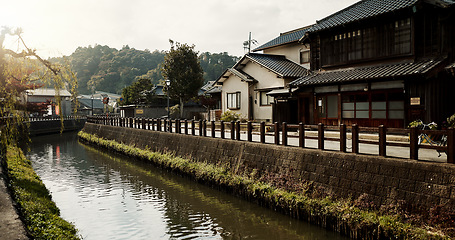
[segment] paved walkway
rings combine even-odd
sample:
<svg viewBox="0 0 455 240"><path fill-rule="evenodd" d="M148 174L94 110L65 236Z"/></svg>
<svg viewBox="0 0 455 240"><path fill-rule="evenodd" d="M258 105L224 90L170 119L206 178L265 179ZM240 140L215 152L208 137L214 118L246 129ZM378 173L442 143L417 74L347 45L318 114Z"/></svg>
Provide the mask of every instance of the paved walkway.
<svg viewBox="0 0 455 240"><path fill-rule="evenodd" d="M13 205L13 202L11 198L5 183L5 178L2 167L0 165L0 240L19 240L28 239L24 226L17 213Z"/></svg>
<svg viewBox="0 0 455 240"><path fill-rule="evenodd" d="M447 163L447 156L444 152L439 156L438 151L431 149L421 149L419 151L419 161L423 161ZM405 147L387 146L386 150L387 157L409 159L410 157L410 152L409 147ZM359 154L375 155L379 156L379 148L378 144L367 144L359 143ZM340 151L340 145L339 141L324 140L324 150L335 151ZM400 142L402 143L409 142L408 136L400 135L395 135L389 134L387 137L387 142ZM294 132L288 132L288 145L296 147L299 146L298 134ZM360 133L358 138L361 140L370 140L377 141L379 138L378 134ZM305 139L305 147L316 149L318 148L318 140L314 139ZM339 132L333 131L325 131L324 136L327 138L339 138ZM352 152L352 148L351 133L347 133L347 153ZM317 137L318 133L317 131L305 131L305 137ZM266 135L265 142L269 144L274 144L274 135ZM252 142L260 142L260 135L254 132L252 136ZM247 141L247 136L245 131L241 131L241 141ZM230 130L225 130L225 139L231 139ZM221 133L217 130L215 136L220 139ZM210 128L207 131L207 137L211 136ZM282 139L280 131L280 135L279 139L281 144ZM196 128L196 135L199 135L199 131ZM189 131L190 135L191 131Z"/></svg>

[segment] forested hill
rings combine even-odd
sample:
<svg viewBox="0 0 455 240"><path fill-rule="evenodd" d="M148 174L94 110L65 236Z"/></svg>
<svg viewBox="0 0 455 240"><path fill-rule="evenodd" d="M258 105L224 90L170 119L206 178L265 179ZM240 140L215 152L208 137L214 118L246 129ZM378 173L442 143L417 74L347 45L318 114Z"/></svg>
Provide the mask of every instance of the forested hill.
<svg viewBox="0 0 455 240"><path fill-rule="evenodd" d="M162 78L160 70L160 65L164 59L165 51L160 51L156 50L152 52L148 50L139 50L125 46L119 50L106 46L96 45L93 47L80 47L67 58L78 78L79 84L78 89L80 94L89 94L92 90L103 91L120 94L123 88L130 85L139 78L146 77L152 80L152 83L157 84ZM226 53L213 53L204 52L199 55L200 62L204 72L204 81L216 80L223 72L226 69L233 66L238 59L237 57L231 56ZM53 59L60 62L63 59Z"/></svg>

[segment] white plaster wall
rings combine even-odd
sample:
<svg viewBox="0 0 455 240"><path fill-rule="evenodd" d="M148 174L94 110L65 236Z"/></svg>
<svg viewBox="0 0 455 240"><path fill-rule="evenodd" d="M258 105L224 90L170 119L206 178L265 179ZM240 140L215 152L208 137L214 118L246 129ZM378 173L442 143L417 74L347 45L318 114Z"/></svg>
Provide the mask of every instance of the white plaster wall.
<svg viewBox="0 0 455 240"><path fill-rule="evenodd" d="M275 47L269 49L265 49L263 52L266 54L281 55L283 55L288 59L295 62L295 63L300 64L300 51L303 50L307 50L307 49L304 45L296 43L292 43L294 44L289 44L281 46Z"/></svg>
<svg viewBox="0 0 455 240"><path fill-rule="evenodd" d="M285 82L283 78L278 78L276 74L261 66L253 62L249 62L242 70L247 73L259 82L255 84L250 88L250 93L252 97L253 101L253 116L255 120L262 120L266 121L272 119L272 106L260 106L260 95L258 89L268 89L275 88L284 87Z"/></svg>
<svg viewBox="0 0 455 240"><path fill-rule="evenodd" d="M229 79L224 80L222 87L222 109L223 113L228 110L232 111L236 113L241 114L242 118L248 119L248 83L246 82L242 82L241 79L234 75L230 75ZM235 110L233 109L228 109L227 106L227 93L232 93L237 92L241 92L240 109Z"/></svg>
<svg viewBox="0 0 455 240"><path fill-rule="evenodd" d="M249 62L242 70L251 76L259 82L255 84L255 89L263 89L272 88L283 87L284 85L284 79L280 78L278 78L276 74L273 72L255 63Z"/></svg>

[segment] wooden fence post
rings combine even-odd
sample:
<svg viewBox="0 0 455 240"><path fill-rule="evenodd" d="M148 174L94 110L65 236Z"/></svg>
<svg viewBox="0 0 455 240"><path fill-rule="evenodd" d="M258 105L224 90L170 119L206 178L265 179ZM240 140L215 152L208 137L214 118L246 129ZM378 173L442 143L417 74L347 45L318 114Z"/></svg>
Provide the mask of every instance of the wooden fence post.
<svg viewBox="0 0 455 240"><path fill-rule="evenodd" d="M225 137L225 125L223 120L221 120L220 123L220 131L221 139L224 139Z"/></svg>
<svg viewBox="0 0 455 240"><path fill-rule="evenodd" d="M299 124L299 147L304 148L305 146L305 130L304 125L301 121Z"/></svg>
<svg viewBox="0 0 455 240"><path fill-rule="evenodd" d="M260 126L260 141L261 143L265 143L265 122L261 121Z"/></svg>
<svg viewBox="0 0 455 240"><path fill-rule="evenodd" d="M380 125L379 128L379 155L385 157L386 155L386 133L387 129L386 128L384 125Z"/></svg>
<svg viewBox="0 0 455 240"><path fill-rule="evenodd" d="M195 135L195 120L193 120L195 119L191 120L191 123L192 135Z"/></svg>
<svg viewBox="0 0 455 240"><path fill-rule="evenodd" d="M357 124L353 124L352 127L352 152L357 154L358 152L359 154L359 128Z"/></svg>
<svg viewBox="0 0 455 240"><path fill-rule="evenodd" d="M215 121L212 120L211 123L211 134L212 138L215 138L215 132L216 134L215 129L216 125L215 127Z"/></svg>
<svg viewBox="0 0 455 240"><path fill-rule="evenodd" d="M247 123L247 141L252 142L252 123L253 122L249 121Z"/></svg>
<svg viewBox="0 0 455 240"><path fill-rule="evenodd" d="M283 146L287 146L288 144L288 139L287 134L288 136L287 132L288 134L287 126L287 122L283 122L282 125L282 144Z"/></svg>
<svg viewBox="0 0 455 240"><path fill-rule="evenodd" d="M347 146L346 130L346 126L345 124L341 124L340 127L340 151L342 152L346 152Z"/></svg>
<svg viewBox="0 0 455 240"><path fill-rule="evenodd" d="M187 135L188 135L188 121L186 118L184 121L184 134Z"/></svg>
<svg viewBox="0 0 455 240"><path fill-rule="evenodd" d="M202 120L199 120L199 136L202 136L203 130L203 125Z"/></svg>
<svg viewBox="0 0 455 240"><path fill-rule="evenodd" d="M410 130L410 159L417 160L418 160L418 128L416 127L411 127Z"/></svg>
<svg viewBox="0 0 455 240"><path fill-rule="evenodd" d="M318 149L319 149L323 150L324 148L324 142L325 138L324 133L324 125L323 123L319 123L318 126Z"/></svg>
<svg viewBox="0 0 455 240"><path fill-rule="evenodd" d="M241 140L241 136L240 125L240 121L237 121L236 128L236 138L239 142Z"/></svg>
<svg viewBox="0 0 455 240"><path fill-rule="evenodd" d="M168 123L169 127L168 128L170 133L174 132L173 131L172 126L172 119L169 119L169 125Z"/></svg>
<svg viewBox="0 0 455 240"><path fill-rule="evenodd" d="M453 128L451 128L447 130L447 162L453 164L455 163L455 129Z"/></svg>
<svg viewBox="0 0 455 240"><path fill-rule="evenodd" d="M278 145L279 145L279 126L278 122L275 122L274 125L274 134L275 144Z"/></svg>
<svg viewBox="0 0 455 240"><path fill-rule="evenodd" d="M133 128L133 118L129 118L130 129L131 128Z"/></svg>
<svg viewBox="0 0 455 240"><path fill-rule="evenodd" d="M231 140L235 140L235 122L233 121L231 121L231 133L230 131L231 135Z"/></svg>
<svg viewBox="0 0 455 240"><path fill-rule="evenodd" d="M146 125L145 118L141 118L142 128L142 129L146 129Z"/></svg>
<svg viewBox="0 0 455 240"><path fill-rule="evenodd" d="M206 120L203 120L203 136L206 137L207 135L207 127Z"/></svg>

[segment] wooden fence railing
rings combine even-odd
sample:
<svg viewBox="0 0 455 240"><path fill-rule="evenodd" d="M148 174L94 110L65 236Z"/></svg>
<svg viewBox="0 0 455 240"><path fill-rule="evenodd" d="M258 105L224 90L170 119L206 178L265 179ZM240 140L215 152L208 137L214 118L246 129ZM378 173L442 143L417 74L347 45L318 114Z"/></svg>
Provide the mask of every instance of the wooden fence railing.
<svg viewBox="0 0 455 240"><path fill-rule="evenodd" d="M305 139L312 139L317 140L317 149L325 150L325 141L334 141L339 142L339 151L343 152L347 152L348 140L348 131L350 132L352 153L359 153L359 144L369 144L378 145L379 156L387 156L387 147L392 146L408 148L410 159L419 160L419 149L433 149L447 154L447 163L455 163L455 129L439 130L421 130L414 127L409 129L387 128L385 126L373 127L360 127L355 124L351 126L341 125L342 126L305 125L301 123L297 125L292 125L285 122L280 123L267 124L263 122L259 123L245 122L247 123L235 122L218 122L212 121L208 123L201 120L179 120L159 119L88 116L87 122L106 125L170 132L174 131L178 134L188 134L216 138L219 131L218 138L226 139L226 133L229 132L231 140L247 141L253 142L253 135L259 135L258 143L266 143L266 136L273 136L273 144L288 146L288 140L291 138L298 138L298 147L305 148ZM418 144L419 134L426 134L437 138L443 136L447 137L446 146L442 145ZM387 136L396 134L409 135L409 142L395 142L387 141ZM359 139L360 132L376 133L378 137L377 140ZM339 137L325 137L326 130L339 133ZM306 130L312 130L317 132L317 136L306 136ZM242 139L242 131L244 134Z"/></svg>

